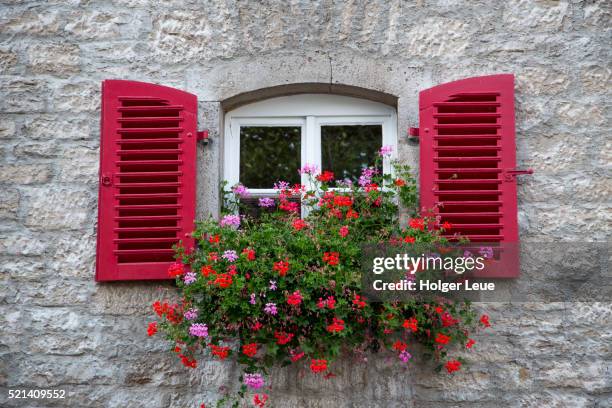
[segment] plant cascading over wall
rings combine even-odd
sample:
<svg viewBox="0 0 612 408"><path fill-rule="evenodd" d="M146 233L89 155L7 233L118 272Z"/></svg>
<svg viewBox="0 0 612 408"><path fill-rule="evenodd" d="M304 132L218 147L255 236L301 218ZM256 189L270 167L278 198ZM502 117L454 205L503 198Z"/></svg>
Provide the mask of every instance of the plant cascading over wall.
<svg viewBox="0 0 612 408"><path fill-rule="evenodd" d="M449 223L439 225L435 218L414 213L405 227L400 226L398 199L406 209L415 209L417 200L416 184L407 167L395 163L395 176L381 172L382 157L390 153L390 148L384 146L373 166L364 169L358 180L335 180L334 174L307 165L298 171L307 174L310 180L307 186L276 182L277 198L259 198L259 217L240 216L241 199L249 195L248 189L241 185L233 186L225 195L224 214L220 221L209 220L198 223L193 235L197 242L196 249L177 248L177 261L167 271L176 280L181 297L178 301L165 299L154 302L153 308L159 319L149 324L148 335L163 331L172 351L186 367L196 368L198 358L208 356L218 359L235 358L244 368L237 397L244 398L251 392L253 405L263 407L269 399L266 390L270 385L266 376L271 366L296 364L328 379L334 376L334 361L350 353L362 357L368 352L389 352L399 365L411 364L413 344L418 342L437 363L437 368L452 373L460 369L463 359L451 357L450 345L471 349L475 342L468 335L474 328L490 326L485 314L478 321L468 302L452 302L445 300L390 302L370 302L362 294L360 270L362 244L412 245L416 243L447 243L442 233L453 228ZM303 220L300 215L303 206L309 210ZM233 397L227 395L222 402L229 402Z"/></svg>

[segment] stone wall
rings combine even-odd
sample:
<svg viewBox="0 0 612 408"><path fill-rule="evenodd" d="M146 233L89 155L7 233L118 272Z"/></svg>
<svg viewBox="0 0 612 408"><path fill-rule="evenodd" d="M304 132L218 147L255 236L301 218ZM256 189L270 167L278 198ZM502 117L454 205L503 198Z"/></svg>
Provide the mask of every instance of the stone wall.
<svg viewBox="0 0 612 408"><path fill-rule="evenodd" d="M399 135L416 122L418 90L468 76L512 71L517 77L517 138L519 167L534 167L536 174L519 182L519 217L523 242L608 240L612 224L610 132L611 60L610 1L463 1L441 0L314 1L76 0L0 0L0 406L194 407L217 398L220 387L235 379L236 367L210 361L189 372L166 353L161 343L147 338L144 327L151 316L149 304L173 287L150 282L95 284L94 271L99 134L100 82L108 78L132 79L169 85L195 93L200 99L200 128L210 128L212 143L198 152L199 216L218 212L217 190L220 174L221 102L241 93L271 86L307 82L354 85L398 96ZM468 370L453 377L433 373L427 363L417 363L406 372L390 366L384 359L372 358L367 366L342 362L338 378L325 382L291 369L275 371L273 398L278 406L353 407L602 407L612 405L612 308L610 303L558 303L484 304L478 306L489 313L495 328L478 337ZM55 401L7 401L8 388L66 388L69 398ZM409 164L418 161L418 147L400 140L400 155Z"/></svg>

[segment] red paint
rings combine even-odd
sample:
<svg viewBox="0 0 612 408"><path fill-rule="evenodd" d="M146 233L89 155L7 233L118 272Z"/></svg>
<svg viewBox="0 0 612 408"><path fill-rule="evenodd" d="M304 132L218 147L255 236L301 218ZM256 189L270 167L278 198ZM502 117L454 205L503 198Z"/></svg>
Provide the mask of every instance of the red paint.
<svg viewBox="0 0 612 408"><path fill-rule="evenodd" d="M174 262L172 246L181 240L186 248L193 247L193 241L189 234L194 230L195 206L195 191L197 104L196 96L173 88L133 81L107 80L102 83L102 101L99 198L98 203L98 234L96 264L96 281L169 279L167 269Z"/></svg>
<svg viewBox="0 0 612 408"><path fill-rule="evenodd" d="M469 237L471 242L490 243L502 246L502 254L477 276L510 278L519 276L518 248L517 195L515 176L507 178L508 170L515 171L516 163L514 95L514 76L509 74L470 78L439 85L421 92L419 98L420 120L420 187L421 207L427 209L441 206L434 211L441 216L441 222L450 222L453 226L449 236L456 232Z"/></svg>

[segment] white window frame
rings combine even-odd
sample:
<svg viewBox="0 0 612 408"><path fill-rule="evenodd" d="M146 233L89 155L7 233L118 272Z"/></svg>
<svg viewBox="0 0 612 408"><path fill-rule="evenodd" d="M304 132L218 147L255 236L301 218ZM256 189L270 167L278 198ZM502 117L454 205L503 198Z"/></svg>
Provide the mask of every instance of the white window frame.
<svg viewBox="0 0 612 408"><path fill-rule="evenodd" d="M390 156L383 160L383 172L393 173L391 162L397 157L397 115L394 107L368 100L331 94L301 94L272 98L242 106L225 114L223 153L223 179L227 181L227 189L239 183L240 159L240 127L245 126L301 126L301 165L312 164L321 170L321 126L330 125L382 125L382 146L392 146L393 150ZM249 189L252 196L261 197L274 195L276 191L272 189ZM308 175L302 175L301 184L307 185Z"/></svg>

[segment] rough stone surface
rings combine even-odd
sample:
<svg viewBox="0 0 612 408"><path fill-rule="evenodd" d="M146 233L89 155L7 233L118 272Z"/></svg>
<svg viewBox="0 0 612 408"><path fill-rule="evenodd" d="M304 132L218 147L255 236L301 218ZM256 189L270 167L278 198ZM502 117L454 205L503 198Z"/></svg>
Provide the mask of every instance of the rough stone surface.
<svg viewBox="0 0 612 408"><path fill-rule="evenodd" d="M524 274L518 286L546 285L581 273L583 265L567 259L541 267L538 242L609 241L612 228L610 111L611 79L611 2L603 0L475 0L273 1L119 0L20 1L0 0L0 328L0 405L10 407L194 407L211 402L240 374L236 365L203 360L196 370L185 370L158 340L149 339L145 332L152 300L175 296L171 284L134 281L102 285L94 282L100 95L100 81L109 78L135 79L189 90L199 97L199 127L210 131L211 144L198 146L198 218L219 213L218 184L222 177L223 101L243 93L274 86L303 83L357 86L397 97L400 158L413 166L418 164L418 146L401 137L407 128L418 124L418 90L464 77L504 72L516 73L517 166L534 168L537 174L518 183ZM273 369L275 407L607 407L611 406L612 312L611 303L551 303L484 303L476 306L490 314L494 329L477 334L474 351L458 351L469 363L465 371L453 376L433 373L430 363L416 362L404 371L383 358L371 357L367 364L350 361L338 362L336 379L325 381L296 369ZM8 388L64 388L68 393L66 400L7 401Z"/></svg>

